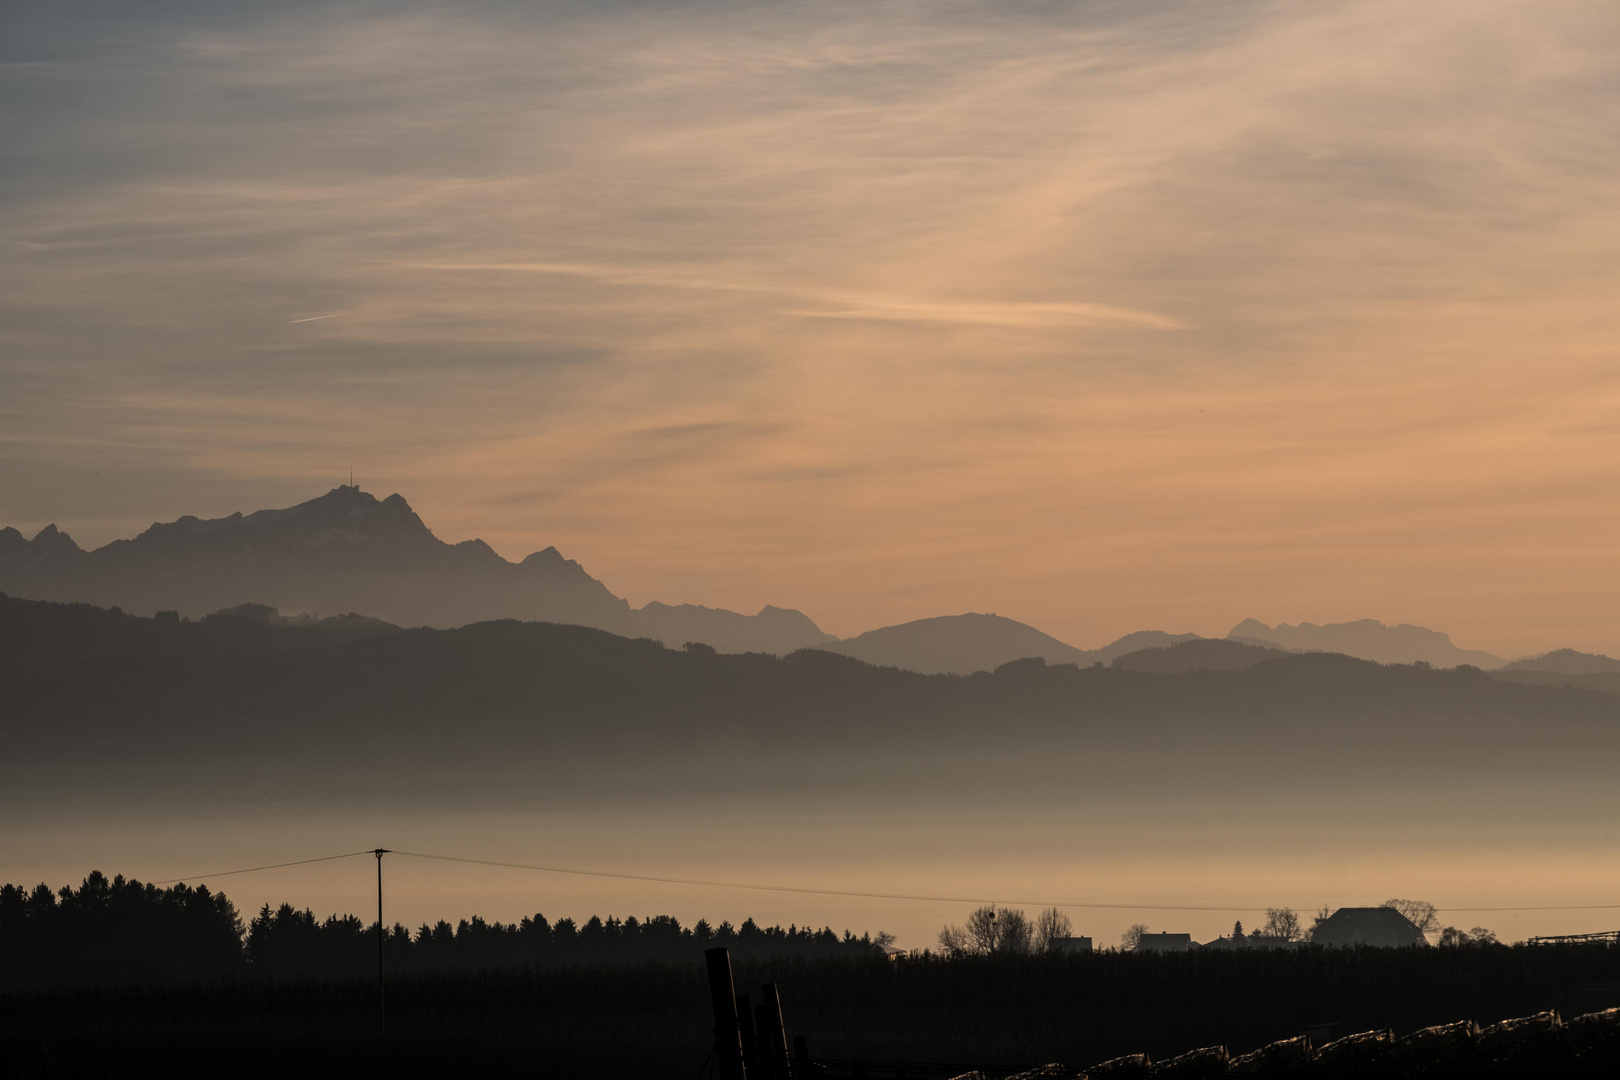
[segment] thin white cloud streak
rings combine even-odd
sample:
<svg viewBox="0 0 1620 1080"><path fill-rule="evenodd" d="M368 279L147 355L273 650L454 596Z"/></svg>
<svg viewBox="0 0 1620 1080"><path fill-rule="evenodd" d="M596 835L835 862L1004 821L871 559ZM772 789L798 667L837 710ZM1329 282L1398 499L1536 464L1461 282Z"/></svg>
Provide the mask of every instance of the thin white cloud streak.
<svg viewBox="0 0 1620 1080"><path fill-rule="evenodd" d="M637 269L548 263L422 263L409 265L429 270L529 272L573 276L597 282L622 285L646 285L660 288L769 294L834 305L848 305L845 310L784 310L785 314L812 318L877 319L907 322L942 322L1021 327L1069 326L1109 322L1131 323L1163 329L1181 329L1183 324L1156 314L1097 304L1075 303L988 303L969 301L928 301L887 297L867 297L818 292L784 286L770 286L655 273Z"/></svg>

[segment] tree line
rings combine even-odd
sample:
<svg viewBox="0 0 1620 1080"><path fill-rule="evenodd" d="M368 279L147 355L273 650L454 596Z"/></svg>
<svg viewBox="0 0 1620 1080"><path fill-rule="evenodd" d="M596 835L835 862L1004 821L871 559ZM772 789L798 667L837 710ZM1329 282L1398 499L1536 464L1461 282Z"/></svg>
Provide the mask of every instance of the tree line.
<svg viewBox="0 0 1620 1080"><path fill-rule="evenodd" d="M343 978L375 972L378 925L351 914L318 918L310 909L267 905L246 924L226 894L184 884L164 887L94 871L77 887L0 885L0 986L117 985L195 981L242 975L284 978ZM879 955L892 938L805 927L760 927L751 918L738 926L701 920L685 928L673 916L549 920L540 913L509 924L472 917L454 925L442 920L412 932L397 922L387 931L383 952L389 970L402 973L518 967L699 962L706 947L724 946L743 959L860 957Z"/></svg>

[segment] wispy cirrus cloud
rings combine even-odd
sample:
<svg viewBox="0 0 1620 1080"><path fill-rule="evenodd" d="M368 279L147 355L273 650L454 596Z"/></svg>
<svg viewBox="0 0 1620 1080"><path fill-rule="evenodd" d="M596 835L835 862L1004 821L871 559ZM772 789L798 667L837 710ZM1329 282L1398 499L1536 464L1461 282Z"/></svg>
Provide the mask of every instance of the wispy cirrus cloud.
<svg viewBox="0 0 1620 1080"><path fill-rule="evenodd" d="M1161 315L1101 304L1050 302L990 302L979 300L930 300L884 296L864 296L821 292L808 288L718 280L701 275L646 269L552 263L412 263L420 269L451 271L526 272L572 276L606 284L689 290L762 294L826 305L824 309L781 309L786 314L813 318L890 320L904 322L937 322L1037 328L1119 322L1165 329L1180 329L1183 324Z"/></svg>

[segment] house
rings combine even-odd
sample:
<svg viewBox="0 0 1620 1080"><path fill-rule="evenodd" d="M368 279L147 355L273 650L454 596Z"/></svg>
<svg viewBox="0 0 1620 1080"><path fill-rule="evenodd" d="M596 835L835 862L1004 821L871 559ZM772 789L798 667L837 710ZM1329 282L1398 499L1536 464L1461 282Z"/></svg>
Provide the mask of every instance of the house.
<svg viewBox="0 0 1620 1080"><path fill-rule="evenodd" d="M1370 946L1375 947L1402 947L1428 944L1423 933L1409 920L1396 909L1385 907L1338 908L1329 918L1315 925L1311 938L1313 944L1332 947Z"/></svg>
<svg viewBox="0 0 1620 1080"><path fill-rule="evenodd" d="M1198 947L1220 951L1256 949L1297 949L1305 943L1292 941L1284 937L1259 934L1252 934L1241 937L1222 936Z"/></svg>
<svg viewBox="0 0 1620 1080"><path fill-rule="evenodd" d="M1093 951L1093 943L1091 937L1087 936L1052 937L1050 944L1050 951L1058 954L1089 953Z"/></svg>
<svg viewBox="0 0 1620 1080"><path fill-rule="evenodd" d="M1136 952L1177 953L1188 952L1192 946L1190 934L1182 933L1155 933L1149 932L1142 934L1135 948Z"/></svg>

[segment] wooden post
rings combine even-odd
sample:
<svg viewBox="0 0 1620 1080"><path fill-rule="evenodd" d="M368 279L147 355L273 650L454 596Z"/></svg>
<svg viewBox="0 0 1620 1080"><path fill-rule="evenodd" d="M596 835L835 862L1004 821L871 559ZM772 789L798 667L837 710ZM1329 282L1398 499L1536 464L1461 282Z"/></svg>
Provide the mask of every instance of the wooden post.
<svg viewBox="0 0 1620 1080"><path fill-rule="evenodd" d="M775 1068L776 1064L769 1035L770 1020L768 1007L763 1003L755 1007L755 1021L758 1069L756 1073L750 1074L758 1080L788 1080L784 1077L779 1078Z"/></svg>
<svg viewBox="0 0 1620 1080"><path fill-rule="evenodd" d="M779 1080L790 1080L791 1066L786 1039L777 984L769 983L762 987L764 1002L761 1007L765 1014L765 1024L757 1036L761 1046L761 1056L769 1055L772 1064L766 1076L774 1075Z"/></svg>
<svg viewBox="0 0 1620 1080"><path fill-rule="evenodd" d="M737 1005L728 950L722 947L707 949L705 953L714 1017L715 1051L719 1080L746 1080Z"/></svg>
<svg viewBox="0 0 1620 1080"><path fill-rule="evenodd" d="M735 998L739 1023L745 1068L750 1078L756 1078L766 1075L761 1072L761 1057L755 1022L755 1013L746 995L740 995Z"/></svg>
<svg viewBox="0 0 1620 1080"><path fill-rule="evenodd" d="M378 930L377 937L377 968L379 1033L386 1033L386 1007L384 973L384 951L386 935L383 919L383 901L381 859L384 854L390 853L389 849L375 849L373 853L377 863Z"/></svg>
<svg viewBox="0 0 1620 1080"><path fill-rule="evenodd" d="M794 1037L793 1043L795 1060L799 1069L804 1069L804 1075L808 1076L810 1063L811 1065L806 1035L800 1034Z"/></svg>

